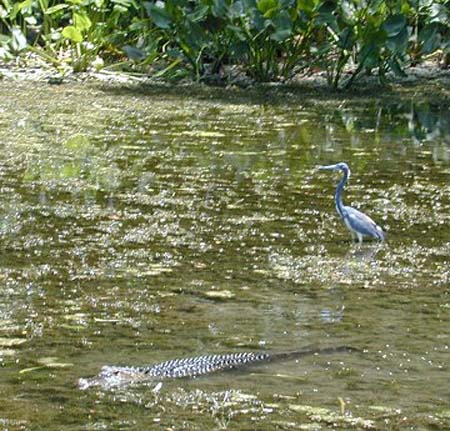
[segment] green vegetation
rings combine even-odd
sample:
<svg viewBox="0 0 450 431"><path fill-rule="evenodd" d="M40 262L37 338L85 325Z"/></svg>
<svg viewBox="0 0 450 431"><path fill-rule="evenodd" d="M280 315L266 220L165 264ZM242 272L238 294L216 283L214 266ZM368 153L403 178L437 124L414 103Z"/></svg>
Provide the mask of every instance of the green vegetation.
<svg viewBox="0 0 450 431"><path fill-rule="evenodd" d="M447 59L450 55L450 0L303 0L159 0L155 2L132 0L0 0L0 58L11 59L21 53L33 52L64 73L68 70L83 71L92 66L101 67L105 64L111 67L172 79L189 76L197 80L230 80L234 72L244 74L258 81L285 80L296 74L320 70L325 71L330 85L335 88L349 85L362 73L376 73L382 80L389 71L401 76L409 65L418 63L428 56L437 53Z"/></svg>

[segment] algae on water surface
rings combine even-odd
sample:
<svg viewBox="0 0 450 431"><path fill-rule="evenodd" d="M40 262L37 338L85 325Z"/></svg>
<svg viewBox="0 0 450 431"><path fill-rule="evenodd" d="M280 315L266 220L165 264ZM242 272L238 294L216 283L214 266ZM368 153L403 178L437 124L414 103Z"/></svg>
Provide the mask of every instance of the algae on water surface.
<svg viewBox="0 0 450 431"><path fill-rule="evenodd" d="M387 91L379 98L356 92L349 96L267 87L259 90L147 87L70 83L59 86L18 81L12 94L9 82L0 82L0 178L1 298L0 302L1 422L7 429L83 429L204 428L381 429L448 427L448 359L450 340L449 286L450 142L449 103L445 96L416 97L413 90ZM244 373L218 375L190 381L164 382L157 392L146 386L108 393L87 392L80 395L75 384L78 378L96 374L103 364L140 365L191 355L256 350L285 351L336 344L356 346L364 352L273 364ZM387 242L355 245L334 210L333 195L338 178L315 171L316 165L344 160L354 173L344 192L344 201L368 213L388 232Z"/></svg>

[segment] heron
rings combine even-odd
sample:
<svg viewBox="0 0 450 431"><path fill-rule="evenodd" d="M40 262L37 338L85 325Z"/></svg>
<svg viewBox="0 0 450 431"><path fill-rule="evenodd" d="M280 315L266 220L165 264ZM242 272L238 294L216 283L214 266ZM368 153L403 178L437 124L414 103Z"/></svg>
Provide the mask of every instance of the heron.
<svg viewBox="0 0 450 431"><path fill-rule="evenodd" d="M326 170L340 171L344 174L337 186L334 198L337 212L351 233L353 238L357 238L357 239L361 245L364 236L371 237L383 241L385 238L385 234L380 226L375 223L369 216L352 207L343 205L342 198L342 192L344 187L350 176L351 172L348 165L344 162L341 162L333 165L319 166L319 169Z"/></svg>

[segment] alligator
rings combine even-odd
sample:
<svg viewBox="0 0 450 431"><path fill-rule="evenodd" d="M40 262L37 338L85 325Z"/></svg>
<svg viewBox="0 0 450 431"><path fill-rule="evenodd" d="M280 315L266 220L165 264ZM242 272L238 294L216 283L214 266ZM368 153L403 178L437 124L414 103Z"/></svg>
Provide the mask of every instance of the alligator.
<svg viewBox="0 0 450 431"><path fill-rule="evenodd" d="M242 369L253 364L294 359L298 359L307 355L319 355L343 352L349 352L356 349L344 346L319 349L307 349L298 351L279 353L257 352L248 352L225 354L207 355L170 360L152 365L135 367L127 366L103 366L99 374L90 378L79 378L78 387L83 390L96 386L106 389L110 389L134 384L158 381L163 379L192 378L216 372L235 369Z"/></svg>

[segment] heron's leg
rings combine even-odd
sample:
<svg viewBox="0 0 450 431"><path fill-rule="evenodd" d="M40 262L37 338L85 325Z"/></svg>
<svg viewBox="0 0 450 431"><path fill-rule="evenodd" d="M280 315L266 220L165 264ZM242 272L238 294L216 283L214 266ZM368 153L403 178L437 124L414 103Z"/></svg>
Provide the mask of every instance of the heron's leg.
<svg viewBox="0 0 450 431"><path fill-rule="evenodd" d="M363 235L357 232L356 234L358 238L359 244L361 245L363 241Z"/></svg>

